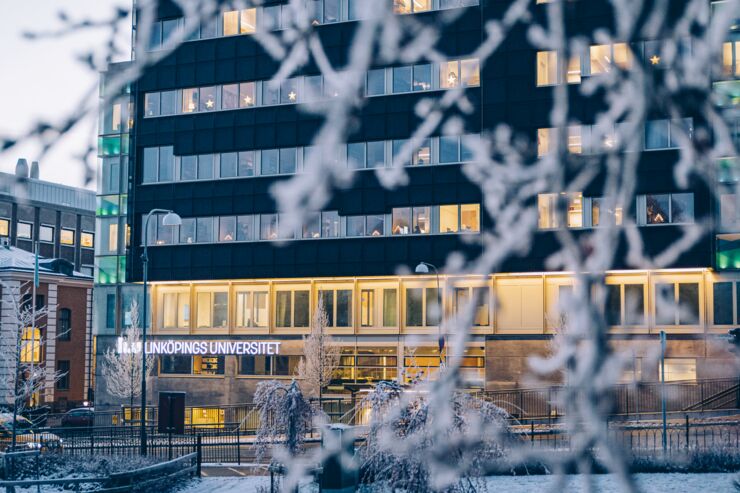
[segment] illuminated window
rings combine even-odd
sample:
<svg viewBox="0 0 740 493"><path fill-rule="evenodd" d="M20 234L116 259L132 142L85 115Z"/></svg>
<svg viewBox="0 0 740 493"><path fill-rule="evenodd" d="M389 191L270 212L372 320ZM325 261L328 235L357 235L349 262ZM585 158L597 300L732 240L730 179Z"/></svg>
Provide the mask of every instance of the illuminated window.
<svg viewBox="0 0 740 493"><path fill-rule="evenodd" d="M257 8L249 8L247 9L242 9L240 12L240 33L244 34L256 32L257 20Z"/></svg>
<svg viewBox="0 0 740 493"><path fill-rule="evenodd" d="M28 327L23 329L22 333L21 342L20 359L21 363L41 363L41 341L41 329Z"/></svg>
<svg viewBox="0 0 740 493"><path fill-rule="evenodd" d="M267 304L268 296L268 291L240 291L236 293L236 327L267 327L268 317L268 308Z"/></svg>
<svg viewBox="0 0 740 493"><path fill-rule="evenodd" d="M80 236L80 241L81 247L86 248L94 248L94 233L90 232L82 232Z"/></svg>
<svg viewBox="0 0 740 493"><path fill-rule="evenodd" d="M435 376L441 364L442 358L437 347L416 347L406 346L404 357L404 381L407 383L421 379Z"/></svg>
<svg viewBox="0 0 740 493"><path fill-rule="evenodd" d="M411 208L405 207L407 208L394 208L392 212L392 235L404 235L410 233L411 213Z"/></svg>
<svg viewBox="0 0 740 493"><path fill-rule="evenodd" d="M192 88L188 89L182 89L182 100L181 113L189 113L196 112L199 106L198 102L199 100L199 90L196 88Z"/></svg>
<svg viewBox="0 0 740 493"><path fill-rule="evenodd" d="M199 111L203 112L208 111L213 111L217 109L216 86L209 86L207 87L203 87L199 89L199 103L200 101Z"/></svg>
<svg viewBox="0 0 740 493"><path fill-rule="evenodd" d="M439 207L440 214L439 223L440 224L439 231L441 233L454 233L458 232L459 228L458 214L459 208L457 205L445 205Z"/></svg>
<svg viewBox="0 0 740 493"><path fill-rule="evenodd" d="M228 36L235 35L239 33L239 11L231 11L223 13L223 35Z"/></svg>
<svg viewBox="0 0 740 493"><path fill-rule="evenodd" d="M556 138L556 129L550 128L541 128L537 130L537 152L539 157L545 156L550 153L551 149L553 149L555 144L554 141Z"/></svg>
<svg viewBox="0 0 740 493"><path fill-rule="evenodd" d="M462 85L469 87L480 86L480 64L478 59L467 59L461 61L461 71Z"/></svg>
<svg viewBox="0 0 740 493"><path fill-rule="evenodd" d="M236 216L225 216L218 218L219 222L218 241L221 242L228 242L236 240Z"/></svg>
<svg viewBox="0 0 740 493"><path fill-rule="evenodd" d="M439 75L440 87L445 88L452 88L457 87L460 82L460 78L459 61L450 61L448 62L442 62L440 66L440 71Z"/></svg>
<svg viewBox="0 0 740 493"><path fill-rule="evenodd" d="M740 76L740 40L736 41L730 41L723 43L722 52L722 72L725 77Z"/></svg>
<svg viewBox="0 0 740 493"><path fill-rule="evenodd" d="M224 291L201 291L196 293L196 328L224 328L228 326L228 293Z"/></svg>
<svg viewBox="0 0 740 493"><path fill-rule="evenodd" d="M0 219L0 236L4 237L8 237L9 236L10 226L10 221L7 219Z"/></svg>
<svg viewBox="0 0 740 493"><path fill-rule="evenodd" d="M426 234L430 233L431 227L431 207L413 207L413 234Z"/></svg>
<svg viewBox="0 0 740 493"><path fill-rule="evenodd" d="M558 83L558 55L556 51L539 51L537 54L537 86L553 85Z"/></svg>
<svg viewBox="0 0 740 493"><path fill-rule="evenodd" d="M75 245L75 230L63 228L62 227L60 237L60 243L63 245Z"/></svg>
<svg viewBox="0 0 740 493"><path fill-rule="evenodd" d="M162 355L159 359L159 374L181 374L188 375L192 373L192 357L187 355Z"/></svg>
<svg viewBox="0 0 740 493"><path fill-rule="evenodd" d="M665 358L665 381L695 381L697 377L696 364L696 359L690 358ZM662 381L662 370L660 362L658 362L658 378Z"/></svg>
<svg viewBox="0 0 740 493"><path fill-rule="evenodd" d="M409 13L428 11L432 9L432 0L394 0L394 13L401 14L411 14Z"/></svg>
<svg viewBox="0 0 740 493"><path fill-rule="evenodd" d="M693 193L679 193L677 194L651 194L642 196L638 196L638 225L680 224L694 223L694 197Z"/></svg>
<svg viewBox="0 0 740 493"><path fill-rule="evenodd" d="M375 318L374 314L375 306L375 291L371 289L361 289L360 304L360 325L363 327L373 327L375 324Z"/></svg>
<svg viewBox="0 0 740 493"><path fill-rule="evenodd" d="M411 165L425 165L431 163L431 139L423 139L419 148L412 152Z"/></svg>
<svg viewBox="0 0 740 493"><path fill-rule="evenodd" d="M190 325L190 295L189 291L181 291L177 292L165 292L161 293L160 300L161 305L160 314L160 324L163 329L181 328L188 328Z"/></svg>
<svg viewBox="0 0 740 493"><path fill-rule="evenodd" d="M239 84L239 108L251 107L256 104L256 84L253 82L248 82Z"/></svg>
<svg viewBox="0 0 740 493"><path fill-rule="evenodd" d="M567 140L568 151L572 154L581 154L583 150L582 126L570 126L567 128L568 136L567 134L568 142Z"/></svg>
<svg viewBox="0 0 740 493"><path fill-rule="evenodd" d="M460 231L465 232L480 232L480 204L462 204L460 207Z"/></svg>
<svg viewBox="0 0 740 493"><path fill-rule="evenodd" d="M368 383L380 381L394 381L397 377L397 349L394 347L366 347L358 346L354 356L355 378L357 383ZM344 358L345 362L352 358L349 351Z"/></svg>
<svg viewBox="0 0 740 493"><path fill-rule="evenodd" d="M539 194L538 199L539 229L556 229L560 227L564 224L569 228L578 228L583 227L583 198L580 192L573 193L549 194ZM566 212L565 220L562 221L561 204Z"/></svg>
<svg viewBox="0 0 740 493"><path fill-rule="evenodd" d="M625 43L615 43L617 44L595 45L590 46L590 72L592 75L606 73L611 71L613 66L617 66L625 70L630 68L632 63L632 53L630 47Z"/></svg>
<svg viewBox="0 0 740 493"><path fill-rule="evenodd" d="M199 355L192 356L193 362L192 366L194 375L224 375L225 356Z"/></svg>

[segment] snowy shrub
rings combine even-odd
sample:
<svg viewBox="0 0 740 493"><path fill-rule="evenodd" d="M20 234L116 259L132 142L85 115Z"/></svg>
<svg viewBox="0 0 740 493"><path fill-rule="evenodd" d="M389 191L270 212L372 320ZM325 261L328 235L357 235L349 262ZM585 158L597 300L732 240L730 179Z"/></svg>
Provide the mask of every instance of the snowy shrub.
<svg viewBox="0 0 740 493"><path fill-rule="evenodd" d="M302 393L295 380L288 385L272 380L260 382L255 393L254 401L259 413L260 422L256 437L257 453L257 460L261 460L272 445L282 444L291 457L296 456L301 449L305 438L312 428L313 409Z"/></svg>

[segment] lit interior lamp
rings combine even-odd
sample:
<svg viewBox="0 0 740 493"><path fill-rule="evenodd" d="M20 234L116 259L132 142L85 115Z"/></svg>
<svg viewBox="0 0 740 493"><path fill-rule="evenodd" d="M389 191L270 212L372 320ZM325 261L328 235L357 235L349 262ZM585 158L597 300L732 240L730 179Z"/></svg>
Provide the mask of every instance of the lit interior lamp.
<svg viewBox="0 0 740 493"><path fill-rule="evenodd" d="M288 95L288 99L291 101L296 101L297 97L297 94L293 91L291 91Z"/></svg>
<svg viewBox="0 0 740 493"><path fill-rule="evenodd" d="M243 99L246 105L251 105L253 101L252 97L250 96L245 96Z"/></svg>
<svg viewBox="0 0 740 493"><path fill-rule="evenodd" d="M188 110L192 112L193 111L195 110L195 105L192 101L188 103Z"/></svg>
<svg viewBox="0 0 740 493"><path fill-rule="evenodd" d="M214 102L212 99L208 99L206 102L206 106L209 110L210 109L214 108L215 103Z"/></svg>
<svg viewBox="0 0 740 493"><path fill-rule="evenodd" d="M452 72L450 72L447 79L449 85L456 85L458 78L456 73Z"/></svg>
<svg viewBox="0 0 740 493"><path fill-rule="evenodd" d="M650 59L651 64L653 65L657 65L660 63L661 59L658 55L653 55Z"/></svg>

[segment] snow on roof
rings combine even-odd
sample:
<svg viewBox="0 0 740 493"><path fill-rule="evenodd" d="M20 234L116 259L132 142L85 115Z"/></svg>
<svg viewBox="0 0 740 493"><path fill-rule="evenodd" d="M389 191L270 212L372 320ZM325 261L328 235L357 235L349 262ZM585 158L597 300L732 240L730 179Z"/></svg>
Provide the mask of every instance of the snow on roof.
<svg viewBox="0 0 740 493"><path fill-rule="evenodd" d="M34 254L25 250L15 247L7 245L0 245L0 271L34 272L35 257ZM60 268L61 264L69 262L62 259L51 259L43 257L39 257L39 273L46 275L66 275L69 277L91 278L79 272L73 270L73 268L68 269L69 273L65 273L65 269Z"/></svg>

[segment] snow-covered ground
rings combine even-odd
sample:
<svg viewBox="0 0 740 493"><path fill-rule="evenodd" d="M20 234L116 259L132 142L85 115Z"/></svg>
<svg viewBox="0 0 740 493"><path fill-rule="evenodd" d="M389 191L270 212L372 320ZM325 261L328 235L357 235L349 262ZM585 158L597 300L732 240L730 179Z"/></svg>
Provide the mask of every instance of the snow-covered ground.
<svg viewBox="0 0 740 493"><path fill-rule="evenodd" d="M704 474L638 474L634 476L640 491L648 493L695 493L708 492L717 493L734 491L733 480L737 475L712 473ZM250 477L230 478L206 478L194 481L191 485L181 490L180 493L198 493L206 491L212 493L253 492L262 487L268 488L269 477ZM508 493L521 493L546 492L555 485L555 478L550 476L502 476L489 478L487 482L490 492L501 491ZM623 490L612 475L598 475L591 478L597 493L619 493ZM565 488L558 490L573 493L583 493L587 491L580 476L569 476ZM311 491L306 487L305 492Z"/></svg>

